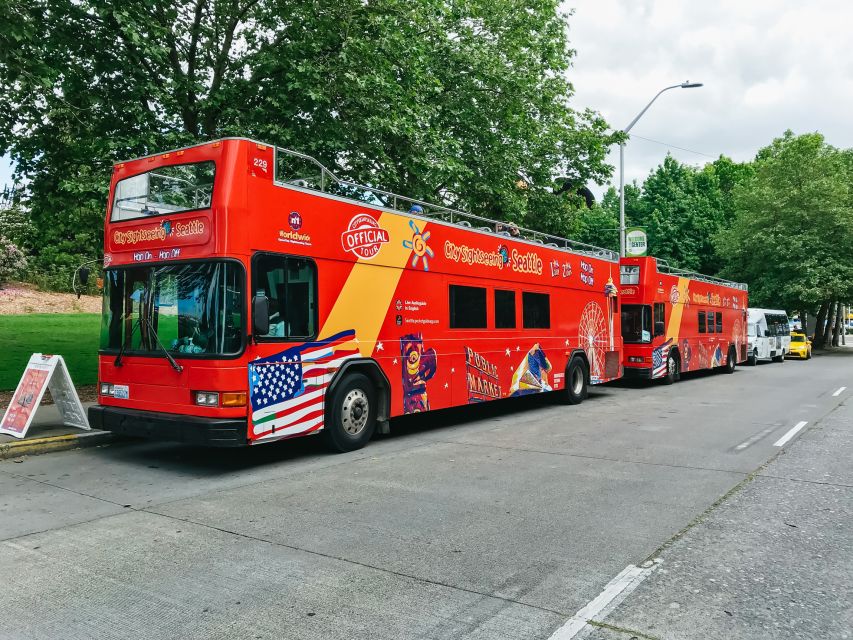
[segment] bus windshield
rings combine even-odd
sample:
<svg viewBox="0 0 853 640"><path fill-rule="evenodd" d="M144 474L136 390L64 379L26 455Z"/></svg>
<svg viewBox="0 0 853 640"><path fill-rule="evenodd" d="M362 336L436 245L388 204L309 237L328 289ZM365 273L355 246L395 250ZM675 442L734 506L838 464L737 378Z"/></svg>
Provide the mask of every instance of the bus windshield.
<svg viewBox="0 0 853 640"><path fill-rule="evenodd" d="M243 343L244 279L242 266L234 262L216 261L108 269L105 273L105 281L100 345L102 350L123 350L129 354L163 354L158 343L172 354L225 355L240 353Z"/></svg>
<svg viewBox="0 0 853 640"><path fill-rule="evenodd" d="M652 320L651 313L651 307L648 305L641 305L627 304L622 306L621 318L622 332L622 336L625 343L647 343L651 341Z"/></svg>
<svg viewBox="0 0 853 640"><path fill-rule="evenodd" d="M205 161L196 163L158 167L150 171L126 178L118 182L115 189L111 218L113 222L208 208L211 204L215 172L215 165L213 161Z"/></svg>

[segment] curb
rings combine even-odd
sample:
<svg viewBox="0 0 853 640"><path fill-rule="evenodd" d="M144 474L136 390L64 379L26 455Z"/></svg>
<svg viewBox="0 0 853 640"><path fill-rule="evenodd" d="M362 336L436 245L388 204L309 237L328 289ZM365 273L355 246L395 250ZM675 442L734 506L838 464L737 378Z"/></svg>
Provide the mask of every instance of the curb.
<svg viewBox="0 0 853 640"><path fill-rule="evenodd" d="M114 433L107 431L94 430L90 432L75 434L70 434L28 439L3 443L0 443L0 460L8 459L25 455L38 455L46 453L100 445L112 442L114 438Z"/></svg>

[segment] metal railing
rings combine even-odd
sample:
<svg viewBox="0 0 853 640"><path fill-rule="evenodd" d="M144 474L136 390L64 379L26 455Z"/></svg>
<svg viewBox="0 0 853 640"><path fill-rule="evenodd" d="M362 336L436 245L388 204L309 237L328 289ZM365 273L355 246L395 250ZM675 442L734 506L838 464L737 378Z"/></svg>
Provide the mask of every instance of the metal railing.
<svg viewBox="0 0 853 640"><path fill-rule="evenodd" d="M708 276L694 271L679 268L671 266L663 259L656 259L659 272L681 277L686 277L691 279L713 284L721 285L746 291L748 291L748 284L735 282L712 276Z"/></svg>
<svg viewBox="0 0 853 640"><path fill-rule="evenodd" d="M457 226L545 246L618 263L618 252L569 239L518 226L512 223L494 220L448 207L408 197L341 179L313 157L284 148L275 147L275 183L290 185L331 194L378 207L408 214L413 216L437 220ZM419 213L410 211L416 205L422 209ZM288 158L296 161L284 164ZM299 170L293 171L294 166Z"/></svg>

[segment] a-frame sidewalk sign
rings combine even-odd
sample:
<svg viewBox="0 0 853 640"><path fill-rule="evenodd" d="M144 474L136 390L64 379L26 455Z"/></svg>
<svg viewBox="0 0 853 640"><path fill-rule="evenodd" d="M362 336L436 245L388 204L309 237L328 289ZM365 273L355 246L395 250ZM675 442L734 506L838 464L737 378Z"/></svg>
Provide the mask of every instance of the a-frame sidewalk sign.
<svg viewBox="0 0 853 640"><path fill-rule="evenodd" d="M63 425L90 430L86 415L62 356L35 353L31 357L0 424L0 433L10 435L17 438L24 438L46 390L50 391L51 396L62 417Z"/></svg>

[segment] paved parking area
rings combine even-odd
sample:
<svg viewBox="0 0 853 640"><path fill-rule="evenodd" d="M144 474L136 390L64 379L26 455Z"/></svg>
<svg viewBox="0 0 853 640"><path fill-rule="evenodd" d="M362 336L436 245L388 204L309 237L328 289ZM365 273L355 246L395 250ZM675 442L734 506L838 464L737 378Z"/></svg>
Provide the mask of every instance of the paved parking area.
<svg viewBox="0 0 853 640"><path fill-rule="evenodd" d="M419 416L392 423L392 433L359 452L331 456L312 438L240 451L202 451L165 443L128 443L0 463L0 575L4 576L4 605L0 612L0 638L550 638L626 567L660 555L664 562L604 622L660 637L684 637L679 626L653 626L639 613L666 601L667 611L691 611L689 600L669 602L663 592L637 609L662 577L676 574L676 554L716 516L751 495L743 490L698 520L717 500L783 449L797 447L837 414L849 394L832 395L842 384L851 387L852 358L846 352L806 361L741 368L733 375L694 375L671 387L620 384L597 389L585 404L569 408L538 397ZM846 470L837 444L825 443L808 458L815 474ZM783 511L769 496L759 496L758 524ZM802 420L809 423L782 448L773 444ZM702 557L712 563L715 536L709 533ZM781 471L752 484L791 482ZM850 607L849 593L837 590L827 597ZM629 634L588 626L581 633ZM849 503L838 502L836 515L849 518ZM748 528L741 523L730 533L734 542Z"/></svg>

